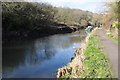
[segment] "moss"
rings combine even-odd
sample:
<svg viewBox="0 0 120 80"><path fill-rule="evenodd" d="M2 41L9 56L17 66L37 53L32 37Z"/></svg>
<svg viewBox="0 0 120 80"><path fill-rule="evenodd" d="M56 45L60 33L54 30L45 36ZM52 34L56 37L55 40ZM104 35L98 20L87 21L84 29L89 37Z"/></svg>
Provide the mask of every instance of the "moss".
<svg viewBox="0 0 120 80"><path fill-rule="evenodd" d="M70 75L66 75L68 74L65 75L61 77L62 79L63 80L68 80L70 77Z"/></svg>

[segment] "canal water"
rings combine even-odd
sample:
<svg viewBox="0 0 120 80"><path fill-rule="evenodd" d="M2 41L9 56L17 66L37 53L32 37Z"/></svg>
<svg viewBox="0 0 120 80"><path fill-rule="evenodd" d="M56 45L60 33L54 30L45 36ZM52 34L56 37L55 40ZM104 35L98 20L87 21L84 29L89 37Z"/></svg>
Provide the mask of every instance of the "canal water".
<svg viewBox="0 0 120 80"><path fill-rule="evenodd" d="M81 30L73 33L63 34L58 34L42 38L41 38L35 40L23 41L19 41L13 42L9 44L5 45L3 45L2 50L2 56L3 66L2 64L3 69L3 73L2 74L3 78L54 78L56 77L56 73L57 69L62 67L66 65L66 64L70 62L71 58L73 57L75 52L77 48L81 46L81 44L84 39L86 35L85 31Z"/></svg>

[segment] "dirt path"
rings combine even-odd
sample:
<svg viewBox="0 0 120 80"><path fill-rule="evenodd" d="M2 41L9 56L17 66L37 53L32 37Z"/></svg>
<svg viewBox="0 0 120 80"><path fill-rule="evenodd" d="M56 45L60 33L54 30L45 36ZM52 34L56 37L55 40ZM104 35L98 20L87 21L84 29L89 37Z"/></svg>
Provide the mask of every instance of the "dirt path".
<svg viewBox="0 0 120 80"><path fill-rule="evenodd" d="M99 34L98 35L101 40L102 44L104 48L103 47L104 50L107 54L110 61L112 65L113 70L115 75L115 78L118 78L118 45L114 43L109 39L107 37L104 30L100 29L102 30L99 30Z"/></svg>

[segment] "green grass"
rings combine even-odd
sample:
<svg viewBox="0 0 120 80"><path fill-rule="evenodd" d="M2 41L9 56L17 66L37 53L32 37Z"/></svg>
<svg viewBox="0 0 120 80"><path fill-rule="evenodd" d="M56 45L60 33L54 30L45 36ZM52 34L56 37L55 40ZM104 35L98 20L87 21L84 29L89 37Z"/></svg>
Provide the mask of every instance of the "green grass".
<svg viewBox="0 0 120 80"><path fill-rule="evenodd" d="M97 36L93 35L92 35L89 40L87 49L86 50L84 54L86 59L85 58L84 65L83 63L85 69L84 71L80 76L80 78L111 78L113 76L111 66L107 58L104 53L103 49L102 48L102 44L101 46L100 40Z"/></svg>
<svg viewBox="0 0 120 80"><path fill-rule="evenodd" d="M118 37L113 37L115 36L111 33L106 35L108 36L109 40L110 39L116 44L120 45L120 37L116 36Z"/></svg>

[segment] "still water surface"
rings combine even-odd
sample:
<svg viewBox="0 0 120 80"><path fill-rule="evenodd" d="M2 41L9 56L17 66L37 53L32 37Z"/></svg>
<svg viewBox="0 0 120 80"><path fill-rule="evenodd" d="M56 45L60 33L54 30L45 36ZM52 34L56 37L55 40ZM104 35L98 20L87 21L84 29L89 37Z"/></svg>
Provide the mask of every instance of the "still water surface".
<svg viewBox="0 0 120 80"><path fill-rule="evenodd" d="M23 41L15 42L11 44L3 46L3 56L2 54L3 62L3 78L52 78L56 77L56 70L61 67L66 65L66 64L70 62L71 58L74 56L75 50L79 47L80 47L82 41L85 37L86 35L85 31L80 31L76 32L67 34L59 34L47 37L41 38L31 41Z"/></svg>

